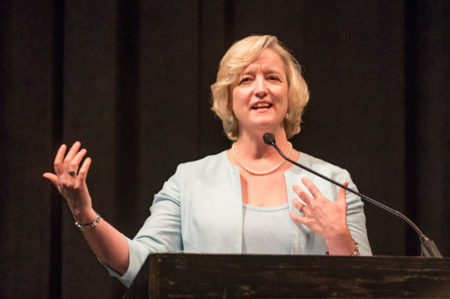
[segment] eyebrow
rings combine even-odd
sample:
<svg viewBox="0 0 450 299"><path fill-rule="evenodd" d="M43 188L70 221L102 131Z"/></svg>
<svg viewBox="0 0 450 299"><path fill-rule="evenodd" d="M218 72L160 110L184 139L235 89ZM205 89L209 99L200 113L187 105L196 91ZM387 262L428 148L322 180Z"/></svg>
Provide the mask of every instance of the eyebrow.
<svg viewBox="0 0 450 299"><path fill-rule="evenodd" d="M275 74L282 75L287 73L283 71L281 71L281 72L272 68L267 68L269 69L264 69L263 72L265 75L270 74ZM253 74L257 72L253 69L255 68L251 68L242 72L242 75L249 74Z"/></svg>

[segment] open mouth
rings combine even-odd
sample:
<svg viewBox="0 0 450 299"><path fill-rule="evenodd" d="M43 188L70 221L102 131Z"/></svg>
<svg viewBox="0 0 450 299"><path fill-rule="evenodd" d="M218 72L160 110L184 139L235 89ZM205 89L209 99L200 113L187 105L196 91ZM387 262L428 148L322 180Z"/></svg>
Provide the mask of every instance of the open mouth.
<svg viewBox="0 0 450 299"><path fill-rule="evenodd" d="M265 109L271 108L272 106L272 104L264 102L260 102L251 107L252 110Z"/></svg>

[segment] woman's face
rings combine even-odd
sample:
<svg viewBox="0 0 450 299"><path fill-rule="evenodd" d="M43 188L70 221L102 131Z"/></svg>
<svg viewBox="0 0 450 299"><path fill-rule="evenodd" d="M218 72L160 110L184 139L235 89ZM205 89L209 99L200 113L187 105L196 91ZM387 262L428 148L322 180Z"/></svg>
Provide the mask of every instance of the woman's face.
<svg viewBox="0 0 450 299"><path fill-rule="evenodd" d="M236 82L232 87L232 109L239 123L239 129L241 133L246 130L252 131L257 130L259 131L264 130L274 132L278 129L284 129L283 125L283 121L288 109L288 86L286 73L284 63L278 54L271 49L264 49L257 58L242 71Z"/></svg>

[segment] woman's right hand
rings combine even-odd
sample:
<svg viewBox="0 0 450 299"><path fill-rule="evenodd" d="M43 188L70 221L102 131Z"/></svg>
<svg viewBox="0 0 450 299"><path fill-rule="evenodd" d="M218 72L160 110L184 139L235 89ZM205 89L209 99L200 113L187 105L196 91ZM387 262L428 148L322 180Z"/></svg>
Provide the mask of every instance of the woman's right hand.
<svg viewBox="0 0 450 299"><path fill-rule="evenodd" d="M72 146L66 155L65 155L67 147L65 144L61 145L56 155L54 162L54 169L55 173L47 172L43 174L43 177L47 179L57 188L60 193L66 200L75 220L82 225L92 222L96 216L95 212L92 208L92 203L86 183L86 178L91 162L91 158L87 157L79 168L79 166L86 153L86 149L80 149L81 144L78 140Z"/></svg>

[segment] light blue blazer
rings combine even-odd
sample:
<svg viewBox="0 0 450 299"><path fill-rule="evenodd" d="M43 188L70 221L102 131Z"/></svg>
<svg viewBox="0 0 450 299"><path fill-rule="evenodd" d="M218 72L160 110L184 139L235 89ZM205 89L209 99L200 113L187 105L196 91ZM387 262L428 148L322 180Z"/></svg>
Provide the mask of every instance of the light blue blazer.
<svg viewBox="0 0 450 299"><path fill-rule="evenodd" d="M231 164L227 157L226 150L216 155L209 156L197 161L180 164L175 173L164 185L161 191L156 195L150 209L151 213L133 240L128 239L130 263L127 272L122 276L109 269L110 274L118 278L124 285L129 286L150 253L165 252L242 254L243 218L243 207L239 168ZM348 205L347 220L350 231L355 241L359 243L361 255L372 255L367 236L363 204L359 197L347 191L346 199ZM328 251L324 239L305 226L292 221L293 230L291 242L291 254L324 255ZM285 171L285 177L290 210L298 213L291 200L297 196L292 189L293 185L299 185L307 192L307 188L301 183L301 177L308 177L328 199L335 201L337 197L337 187L326 181L297 167L294 166ZM357 189L347 171L331 164L301 152L298 162L324 175L342 183L348 181L350 188Z"/></svg>

